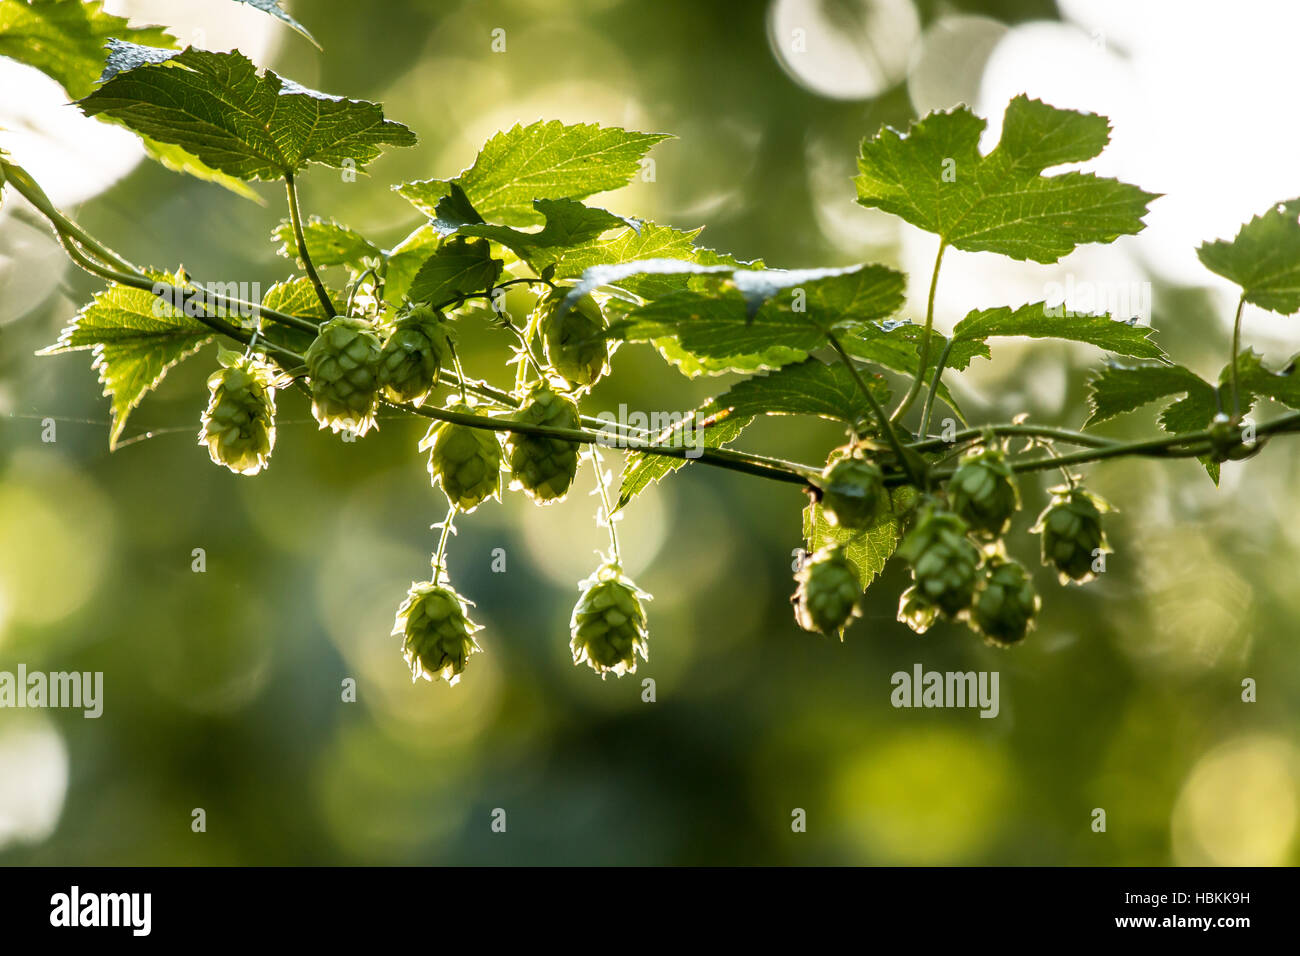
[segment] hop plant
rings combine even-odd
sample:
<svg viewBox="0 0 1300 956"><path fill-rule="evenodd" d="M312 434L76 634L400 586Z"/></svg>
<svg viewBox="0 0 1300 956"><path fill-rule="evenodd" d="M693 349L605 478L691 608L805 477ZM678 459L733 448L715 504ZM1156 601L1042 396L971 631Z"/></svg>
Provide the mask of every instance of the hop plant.
<svg viewBox="0 0 1300 956"><path fill-rule="evenodd" d="M819 632L828 636L836 633L842 640L845 627L861 613L858 604L862 589L857 573L848 560L841 546L832 545L824 548L811 557L796 575L798 586L793 599L797 623L805 630Z"/></svg>
<svg viewBox="0 0 1300 956"><path fill-rule="evenodd" d="M606 324L603 314L594 299L589 294L583 297L561 316L558 311L569 289L557 288L539 301L537 321L543 337L546 359L555 370L574 388L591 386L608 371L609 347L605 334Z"/></svg>
<svg viewBox="0 0 1300 956"><path fill-rule="evenodd" d="M383 345L370 323L357 318L337 317L324 325L304 356L311 380L312 411L321 428L330 427L334 432L349 431L361 437L374 425L378 398L378 376Z"/></svg>
<svg viewBox="0 0 1300 956"><path fill-rule="evenodd" d="M647 621L642 602L651 598L625 576L616 562L606 562L589 578L579 583L582 594L573 611L571 622L571 650L575 665L586 662L603 678L612 672L617 678L636 671L638 653L643 661L648 659L647 640L648 636Z"/></svg>
<svg viewBox="0 0 1300 956"><path fill-rule="evenodd" d="M911 565L917 590L914 602L929 604L947 617L959 617L969 608L975 591L981 557L979 549L967 539L968 524L953 512L930 506L921 511L913 528L898 548L898 554ZM911 623L900 610L900 620Z"/></svg>
<svg viewBox="0 0 1300 956"><path fill-rule="evenodd" d="M210 399L202 418L198 444L207 446L212 461L242 475L256 475L267 466L276 438L273 382L276 374L267 365L229 350L221 349L217 358L223 367L208 377Z"/></svg>
<svg viewBox="0 0 1300 956"><path fill-rule="evenodd" d="M987 563L981 587L972 607L972 625L990 643L1000 646L1008 646L1020 642L1033 627L1041 602L1026 569L1019 562L997 557Z"/></svg>
<svg viewBox="0 0 1300 956"><path fill-rule="evenodd" d="M853 529L865 528L870 524L885 493L883 473L878 466L862 458L850 455L833 461L825 467L821 478L822 508L830 525Z"/></svg>
<svg viewBox="0 0 1300 956"><path fill-rule="evenodd" d="M412 583L405 599L398 609L392 634L403 637L403 655L412 673L412 681L422 678L432 681L442 678L453 686L458 682L470 655L480 650L472 635L482 628L468 619L467 601L451 588L431 581Z"/></svg>
<svg viewBox="0 0 1300 956"><path fill-rule="evenodd" d="M1042 534L1041 545L1042 564L1056 567L1062 585L1073 581L1082 585L1095 577L1094 563L1098 555L1106 550L1106 540L1101 525L1101 514L1109 509L1104 502L1078 487L1059 487L1053 490L1055 495L1030 532Z"/></svg>
<svg viewBox="0 0 1300 956"><path fill-rule="evenodd" d="M908 625L916 633L921 634L926 632L938 618L940 612L936 604L926 598L915 584L901 593L897 620Z"/></svg>
<svg viewBox="0 0 1300 956"><path fill-rule="evenodd" d="M501 442L497 432L446 422L434 422L419 446L420 450L430 450L428 469L432 483L440 484L450 503L463 512L470 513L481 503L491 497L499 497L499 477L502 455ZM448 406L451 411L471 413L472 409L464 402L454 401Z"/></svg>
<svg viewBox="0 0 1300 956"><path fill-rule="evenodd" d="M576 475L579 447L577 443L540 435L511 432L506 440L512 488L521 488L534 500L543 504L561 501L566 495ZM526 405L512 420L530 424L561 428L577 429L580 424L578 408L573 401L560 395L543 382L531 389Z"/></svg>
<svg viewBox="0 0 1300 956"><path fill-rule="evenodd" d="M953 512L963 519L974 530L995 537L1004 533L1019 505L1019 495L1013 472L1002 450L989 448L965 457L954 474L949 485L949 504Z"/></svg>
<svg viewBox="0 0 1300 956"><path fill-rule="evenodd" d="M449 336L443 315L426 305L412 307L398 318L383 347L379 360L378 381L387 398L395 402L417 402L423 400L436 384L449 350Z"/></svg>

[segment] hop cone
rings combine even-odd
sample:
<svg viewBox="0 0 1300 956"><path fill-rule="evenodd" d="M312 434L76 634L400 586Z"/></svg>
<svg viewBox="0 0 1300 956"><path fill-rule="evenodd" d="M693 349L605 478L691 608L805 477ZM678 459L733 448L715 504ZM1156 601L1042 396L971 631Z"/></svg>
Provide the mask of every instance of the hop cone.
<svg viewBox="0 0 1300 956"><path fill-rule="evenodd" d="M636 671L636 656L647 659L647 619L641 602L650 598L625 576L617 564L607 563L579 585L582 593L571 617L571 650L575 664L587 663L604 678L609 672L619 676Z"/></svg>
<svg viewBox="0 0 1300 956"><path fill-rule="evenodd" d="M939 616L939 609L935 603L927 599L917 586L913 585L905 590L900 597L900 602L897 620L908 625L917 634L925 633Z"/></svg>
<svg viewBox="0 0 1300 956"><path fill-rule="evenodd" d="M436 421L418 447L430 450L428 469L432 481L441 486L450 503L467 513L472 511L485 500L498 494L502 452L500 439L495 431ZM448 407L453 411L469 413L473 410L466 404L457 402Z"/></svg>
<svg viewBox="0 0 1300 956"><path fill-rule="evenodd" d="M1042 534L1041 545L1042 564L1056 566L1062 584L1072 581L1085 583L1094 577L1093 568L1096 552L1105 550L1106 544L1101 525L1102 508L1093 496L1079 488L1057 488L1052 501L1044 511L1031 532Z"/></svg>
<svg viewBox="0 0 1300 956"><path fill-rule="evenodd" d="M574 388L593 385L608 369L609 350L605 334L605 320L600 308L590 295L584 296L562 316L555 315L568 290L560 287L549 294L538 303L540 327L542 331L547 361Z"/></svg>
<svg viewBox="0 0 1300 956"><path fill-rule="evenodd" d="M448 334L442 315L427 306L414 307L399 319L384 344L379 360L378 381L388 398L395 402L412 402L422 400L436 384L448 350Z"/></svg>
<svg viewBox="0 0 1300 956"><path fill-rule="evenodd" d="M512 488L521 488L538 503L550 503L564 499L574 479L578 463L578 445L573 442L542 436L512 432L508 434L507 443ZM530 393L528 402L514 420L532 424L576 429L580 426L577 404L560 395L544 384L539 384Z"/></svg>
<svg viewBox="0 0 1300 956"><path fill-rule="evenodd" d="M798 587L794 596L796 621L803 629L828 635L837 634L842 638L844 629L854 617L859 616L858 599L862 592L860 580L841 547L832 545L818 551L797 574Z"/></svg>
<svg viewBox="0 0 1300 956"><path fill-rule="evenodd" d="M403 655L412 672L412 681L422 678L432 681L442 677L452 686L457 683L470 655L480 649L471 635L482 628L471 622L467 615L467 602L451 588L425 581L412 584L396 615L393 634L403 636Z"/></svg>
<svg viewBox="0 0 1300 956"><path fill-rule="evenodd" d="M830 463L823 472L821 481L823 510L830 524L851 529L863 528L870 524L884 493L883 474L880 468L874 464L857 457L846 457Z"/></svg>
<svg viewBox="0 0 1300 956"><path fill-rule="evenodd" d="M981 557L979 551L966 537L968 527L965 521L951 512L931 507L920 514L914 527L898 548L898 554L911 565L919 599L934 606L946 616L957 617L970 606L976 585Z"/></svg>
<svg viewBox="0 0 1300 956"><path fill-rule="evenodd" d="M378 374L382 344L370 324L361 319L340 317L327 322L304 355L311 381L312 411L321 428L330 427L334 432L347 431L363 436L374 424L378 397Z"/></svg>
<svg viewBox="0 0 1300 956"><path fill-rule="evenodd" d="M982 588L976 598L972 610L972 620L975 627L989 642L1001 646L1007 646L1021 641L1032 628L1041 603L1025 568L1018 562L1000 559L992 561L985 576Z"/></svg>
<svg viewBox="0 0 1300 956"><path fill-rule="evenodd" d="M1019 505L1019 497L1013 473L1002 452L996 449L988 449L964 458L949 483L949 503L953 511L970 525L972 529L994 536L1002 535Z"/></svg>
<svg viewBox="0 0 1300 956"><path fill-rule="evenodd" d="M212 461L242 475L255 475L266 467L275 442L276 432L274 421L275 405L272 384L275 373L264 364L223 349L218 357L223 367L209 377L210 400L202 416L199 445L207 445Z"/></svg>

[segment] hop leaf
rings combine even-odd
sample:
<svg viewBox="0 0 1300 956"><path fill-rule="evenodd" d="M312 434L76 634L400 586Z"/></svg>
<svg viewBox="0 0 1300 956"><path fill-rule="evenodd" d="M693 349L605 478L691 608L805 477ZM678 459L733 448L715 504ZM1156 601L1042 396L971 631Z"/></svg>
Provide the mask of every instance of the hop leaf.
<svg viewBox="0 0 1300 956"><path fill-rule="evenodd" d="M999 558L990 561L979 593L972 608L972 625L989 643L999 646L1009 646L1022 640L1033 627L1041 601L1025 568L1017 562Z"/></svg>
<svg viewBox="0 0 1300 956"><path fill-rule="evenodd" d="M1005 531L1019 505L1019 496L1013 472L1001 450L990 448L965 457L949 482L949 503L952 510L975 530L996 537Z"/></svg>
<svg viewBox="0 0 1300 956"><path fill-rule="evenodd" d="M595 300L589 295L583 297L571 308L561 315L557 312L569 290L560 288L551 292L538 303L539 315L537 319L542 331L547 361L574 388L591 386L608 371L609 347L605 336L606 326L605 318Z"/></svg>
<svg viewBox="0 0 1300 956"><path fill-rule="evenodd" d="M382 345L371 324L359 319L339 316L324 325L304 356L311 380L312 411L321 428L329 427L336 433L346 430L362 436L374 425L378 396L378 375Z"/></svg>
<svg viewBox="0 0 1300 956"><path fill-rule="evenodd" d="M428 469L432 481L441 486L450 503L466 513L472 512L479 504L491 497L499 497L499 476L502 455L500 438L495 431L445 422L435 422L419 445L421 450L430 449ZM451 411L469 413L473 410L462 402L454 401L448 406Z"/></svg>
<svg viewBox="0 0 1300 956"><path fill-rule="evenodd" d="M917 601L932 605L947 617L955 618L964 614L970 606L975 590L981 557L979 550L965 537L969 528L965 521L955 514L930 505L921 512L914 526L896 552L911 565L918 594Z"/></svg>
<svg viewBox="0 0 1300 956"><path fill-rule="evenodd" d="M796 620L801 628L827 635L836 634L842 639L845 627L861 613L858 604L862 589L856 572L846 557L842 546L829 546L816 553L797 574L798 587L793 597Z"/></svg>
<svg viewBox="0 0 1300 956"><path fill-rule="evenodd" d="M458 682L470 655L480 649L472 635L482 628L469 620L466 600L451 588L426 581L412 584L405 599L398 609L392 634L403 637L403 655L412 672L412 681L422 678L431 681L441 678L453 686Z"/></svg>
<svg viewBox="0 0 1300 956"><path fill-rule="evenodd" d="M449 338L443 316L428 306L417 306L399 318L384 344L379 360L378 382L387 397L394 402L417 402L423 400L437 383L449 346Z"/></svg>
<svg viewBox="0 0 1300 956"><path fill-rule="evenodd" d="M522 489L538 503L547 504L563 500L574 479L578 465L578 443L539 435L510 432L507 441L512 488ZM580 425L578 406L542 382L530 392L527 405L512 420L530 424L575 429Z"/></svg>
<svg viewBox="0 0 1300 956"><path fill-rule="evenodd" d="M1041 545L1042 564L1056 567L1062 584L1073 582L1082 584L1094 579L1093 565L1098 554L1106 550L1106 540L1101 525L1101 514L1109 508L1104 502L1080 488L1057 488L1051 501L1030 532L1042 534Z"/></svg>
<svg viewBox="0 0 1300 956"><path fill-rule="evenodd" d="M822 507L831 526L853 529L863 529L873 523L884 492L883 472L878 466L861 458L850 455L831 462L823 471L821 483L822 495Z"/></svg>
<svg viewBox="0 0 1300 956"><path fill-rule="evenodd" d="M199 444L207 446L212 461L242 475L257 475L267 464L276 438L273 381L276 373L264 364L223 349L218 357L223 367L209 377L210 400L202 416Z"/></svg>
<svg viewBox="0 0 1300 956"><path fill-rule="evenodd" d="M648 636L647 619L641 602L651 597L625 576L618 564L610 562L603 565L590 577L579 584L582 593L571 617L571 649L575 665L586 663L604 678L611 672L618 677L636 671L638 653L643 661L648 659L647 642Z"/></svg>

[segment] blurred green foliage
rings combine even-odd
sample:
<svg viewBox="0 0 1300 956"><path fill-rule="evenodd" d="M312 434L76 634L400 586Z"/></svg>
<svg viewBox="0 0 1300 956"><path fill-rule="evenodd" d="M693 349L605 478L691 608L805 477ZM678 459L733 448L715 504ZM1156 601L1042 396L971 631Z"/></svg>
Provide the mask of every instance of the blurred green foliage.
<svg viewBox="0 0 1300 956"><path fill-rule="evenodd" d="M589 469L566 504L542 511L515 494L460 521L449 563L457 588L476 602L482 648L458 686L410 684L391 621L409 581L425 577L444 505L414 448L423 428L395 417L357 445L318 433L300 394L281 394L278 444L268 472L253 480L214 467L195 440L213 349L176 370L132 418L131 430L156 435L108 455L106 405L83 356L34 359L97 285L69 267L60 293L16 316L0 284L0 393L14 414L0 420L0 669L104 671L104 717L0 710L0 786L9 803L64 800L53 834L34 840L0 822L0 862L13 864L644 863L648 864L1297 862L1295 736L1300 707L1299 600L1292 573L1300 553L1296 450L1278 442L1256 461L1228 466L1218 493L1195 463L1124 462L1093 469L1089 486L1121 508L1108 524L1115 554L1095 585L1060 590L1037 568L1045 605L1038 631L1009 653L984 647L961 626L939 626L920 639L893 618L905 574L891 565L843 645L798 631L787 601L803 501L796 488L692 467L635 501L622 527L630 573L652 594L650 660L632 677L601 682L568 658L568 613L602 543ZM902 86L868 102L823 100L793 82L771 55L761 4L392 0L377 8L324 0L291 6L325 48L324 56L287 31L270 66L318 89L376 99L422 137L350 184L326 169L303 178L303 205L391 245L419 222L386 183L454 174L493 130L540 116L626 125L679 136L656 150L658 178L607 198L612 209L684 227L706 224L705 244L782 268L846 263L896 254L835 243L811 219L810 144L841 165L844 206L858 140L911 114ZM140 262L268 286L291 271L267 238L282 216L279 189L260 186L264 207L147 164L77 212L82 222ZM1076 426L1086 417L1084 383L1096 351L1041 343L1002 351L967 412ZM685 382L646 345L622 349L614 361L635 370L601 385L586 409L687 409L720 388L718 380ZM929 670L1000 670L1002 712L892 709L890 675L919 661ZM1199 293L1157 287L1155 323L1186 365L1218 368L1222 327ZM838 438L834 425L777 419L755 425L741 445L817 462ZM467 368L503 380L504 335L471 316L458 321ZM1012 21L1055 14L1050 1L919 3L923 23L954 7ZM67 789L42 783L47 752L4 743L47 721L67 751ZM1049 476L1024 481L1020 533L1045 503ZM1141 412L1107 431L1137 434L1154 426ZM1047 364L1057 393L1026 388ZM509 52L493 54L488 33L507 27ZM1240 702L1244 677L1258 680L1258 703ZM207 833L191 833L191 810L206 810ZM57 420L57 442L41 442L43 418ZM643 677L655 678L657 702L641 701ZM795 807L807 811L807 833L791 832ZM507 811L507 833L491 831L494 808ZM206 573L191 572L192 549L205 549ZM1092 832L1093 808L1106 809L1107 832ZM344 679L357 680L357 703L341 701ZM1020 535L1020 557L1033 560L1037 541ZM491 571L496 548L505 549L506 573Z"/></svg>

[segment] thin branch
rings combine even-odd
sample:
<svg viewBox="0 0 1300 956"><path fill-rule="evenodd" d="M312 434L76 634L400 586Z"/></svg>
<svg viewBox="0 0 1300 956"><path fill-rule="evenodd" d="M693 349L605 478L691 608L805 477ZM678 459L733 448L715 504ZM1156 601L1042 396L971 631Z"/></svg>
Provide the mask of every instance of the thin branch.
<svg viewBox="0 0 1300 956"><path fill-rule="evenodd" d="M296 184L293 174L286 175L286 190L291 222L299 257L310 280L328 316L332 318L338 314L326 288L321 280L309 255L303 228Z"/></svg>
<svg viewBox="0 0 1300 956"><path fill-rule="evenodd" d="M935 298L940 268L946 248L946 243L941 240L934 265L929 290L925 324L920 345L917 372L909 391L892 414L890 420L897 421L908 411L918 395L929 363L930 342L933 326Z"/></svg>
<svg viewBox="0 0 1300 956"><path fill-rule="evenodd" d="M1240 352L1240 345L1241 329L1244 306L1246 302L1244 292L1238 303L1234 320L1232 339L1232 353L1230 361L1230 376L1232 399L1232 421L1235 425L1240 419L1240 396L1238 362L1238 356Z"/></svg>
<svg viewBox="0 0 1300 956"><path fill-rule="evenodd" d="M920 487L920 477L916 472L886 413L866 382L861 376L853 360L833 332L826 331L826 338L832 348L837 354L850 373L856 384L867 399L878 422L899 463L910 477L913 484Z"/></svg>

